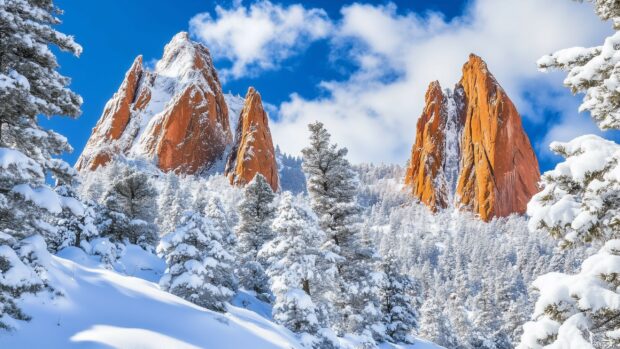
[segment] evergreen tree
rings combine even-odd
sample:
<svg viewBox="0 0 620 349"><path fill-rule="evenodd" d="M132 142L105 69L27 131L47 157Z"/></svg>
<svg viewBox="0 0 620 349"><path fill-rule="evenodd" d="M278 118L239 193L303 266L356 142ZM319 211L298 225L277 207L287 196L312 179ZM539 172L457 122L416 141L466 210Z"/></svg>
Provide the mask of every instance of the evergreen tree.
<svg viewBox="0 0 620 349"><path fill-rule="evenodd" d="M474 328L471 332L469 340L473 348L495 349L496 345L495 341L498 337L497 333L499 329L496 314L496 305L494 302L487 279L483 278L481 282L482 286L480 291L473 299L475 310L475 314L473 322Z"/></svg>
<svg viewBox="0 0 620 349"><path fill-rule="evenodd" d="M24 263L16 252L19 248L19 243L10 235L0 231L0 330L10 330L15 328L17 319L27 321L32 318L24 313L17 305L15 301L24 294L29 293L35 293L43 289L44 283L30 265Z"/></svg>
<svg viewBox="0 0 620 349"><path fill-rule="evenodd" d="M567 143L554 142L551 147L567 158L542 177L542 191L534 196L528 206L528 213L531 217L529 224L531 230L545 232L558 239L563 248L576 248L584 244L605 245L600 252L584 261L579 272L575 275L554 272L540 276L533 282L533 286L540 294L535 306L533 320L524 325L519 348L538 348L541 343L548 345L570 341L578 344L585 348L605 348L620 345L616 334L620 329L620 311L615 300L620 298L615 275L620 273L617 262L620 238L620 146L593 135L579 137ZM556 270L566 263L556 258L542 259ZM597 269L595 265L609 265L604 270ZM568 258L569 251L564 251ZM571 297L561 297L565 294Z"/></svg>
<svg viewBox="0 0 620 349"><path fill-rule="evenodd" d="M462 290L454 289L454 292L449 295L446 306L444 310L445 317L450 325L451 336L458 339L458 346L453 347L456 349L470 348L473 341L472 338L475 332L475 327L469 319L468 316L469 312L467 308L469 301L468 297L462 294ZM429 297L433 297L440 300L442 299L441 294L444 293L440 290L437 294L429 295Z"/></svg>
<svg viewBox="0 0 620 349"><path fill-rule="evenodd" d="M377 272L378 256L369 240L362 236L360 208L356 201L356 175L346 158L347 150L330 143L330 135L321 123L317 122L309 125L310 133L310 145L303 150L303 169L306 174L308 195L310 196L312 208L319 218L320 226L333 242L335 254L340 255L342 259L338 266L339 274L339 290L335 302L340 319L336 324L336 330L341 334L346 332L371 334L375 339L382 339L380 301L378 294L382 278Z"/></svg>
<svg viewBox="0 0 620 349"><path fill-rule="evenodd" d="M275 211L273 205L275 195L266 180L261 174L257 174L251 182L244 188L244 197L238 208L240 220L236 230L238 241L237 248L239 259L238 275L241 286L248 290L254 291L260 297L266 300L269 290L269 281L265 271L266 261L259 261L258 252L265 244L273 238L273 233L271 226Z"/></svg>
<svg viewBox="0 0 620 349"><path fill-rule="evenodd" d="M555 169L544 174L541 180L543 190L533 197L528 207L528 213L531 217L529 224L531 230L544 232L559 240L561 247L568 248L597 241L604 241L620 238L620 176L618 172L620 165L620 145L593 135L585 135L568 142L553 142L551 146L556 153L565 157L565 161L558 164ZM566 208L570 208L569 214L563 215L557 214L566 212Z"/></svg>
<svg viewBox="0 0 620 349"><path fill-rule="evenodd" d="M104 202L106 219L102 224L101 229L102 235L108 237L114 242L138 244L147 249L153 247L158 237L157 231L154 221L157 210L155 200L157 193L146 174L134 169L128 169L106 194Z"/></svg>
<svg viewBox="0 0 620 349"><path fill-rule="evenodd" d="M271 279L271 289L275 297L275 301L273 311L275 320L296 332L305 332L315 334L319 327L315 300L321 301L323 295L314 292L319 290L316 285L330 283L333 278L334 271L324 259L324 255L321 248L326 238L324 232L319 228L314 215L295 203L290 192L285 192L282 197L277 216L273 223L273 230L276 235L275 239L266 245L260 252L261 257L267 259L269 267L267 273Z"/></svg>
<svg viewBox="0 0 620 349"><path fill-rule="evenodd" d="M307 178L307 187L311 202L312 208L319 218L321 227L338 246L345 246L354 242L359 229L360 217L360 207L355 203L356 185L356 176L346 158L348 152L346 148L337 148L336 144L330 144L330 135L320 121L309 125L310 134L310 145L302 150L303 158L302 166Z"/></svg>
<svg viewBox="0 0 620 349"><path fill-rule="evenodd" d="M205 216L213 222L215 228L222 236L223 242L229 251L236 251L237 238L227 216L222 201L216 196L211 196L208 200L204 209Z"/></svg>
<svg viewBox="0 0 620 349"><path fill-rule="evenodd" d="M508 309L504 311L502 309L502 315L503 315L501 332L507 336L507 345L498 345L499 348L513 348L517 346L523 333L522 325L526 322L531 311L531 307L528 303L526 297L521 296L515 300L510 302Z"/></svg>
<svg viewBox="0 0 620 349"><path fill-rule="evenodd" d="M24 293L38 291L41 283L35 271L43 272L42 268L21 262L14 249L23 244L23 239L38 234L47 234L54 231L45 221L50 215L61 213L66 201L46 185L46 177L51 176L61 184L72 184L77 173L66 162L54 157L72 150L65 137L38 125L38 116L62 115L76 118L80 114L81 98L67 87L71 81L57 72L58 64L51 46L78 56L82 48L70 37L53 28L61 22L57 15L61 13L51 0L5 0L0 7L0 24L2 35L0 42L0 251L0 328L13 328L13 319L24 320L28 318L12 301Z"/></svg>
<svg viewBox="0 0 620 349"><path fill-rule="evenodd" d="M237 241L235 233L229 223L225 213L224 207L220 199L215 196L211 196L205 208L205 217L210 220L213 228L221 237L220 242L223 248L230 254L235 262L237 259L236 251L237 245ZM238 284L235 276L232 272L228 275L222 275L222 281L224 286L236 292L238 288Z"/></svg>
<svg viewBox="0 0 620 349"><path fill-rule="evenodd" d="M318 329L318 319L316 315L316 308L309 295L299 288L289 288L277 290L276 299L273 308L273 312L274 320L296 333L315 333Z"/></svg>
<svg viewBox="0 0 620 349"><path fill-rule="evenodd" d="M419 336L422 338L447 348L458 348L458 341L454 336L448 320L444 314L441 306L437 303L437 299L434 297L428 297L421 307L421 318Z"/></svg>
<svg viewBox="0 0 620 349"><path fill-rule="evenodd" d="M82 247L82 244L87 242L99 236L99 232L95 224L96 218L95 207L94 203L90 202L82 203L73 189L68 186L58 186L55 191L60 195L72 199L72 205L68 205L64 208L62 213L58 215L53 222L56 229L53 233L46 235L46 240L48 247L51 251L56 252L66 247L71 246Z"/></svg>
<svg viewBox="0 0 620 349"><path fill-rule="evenodd" d="M389 255L383 259L381 266L386 279L381 290L382 310L386 327L386 334L393 342L399 342L412 343L414 331L417 329L419 313L418 315L418 308L420 305L420 299L417 293L419 288L415 281L410 277L401 273L398 267L399 263L397 259L393 255Z"/></svg>
<svg viewBox="0 0 620 349"><path fill-rule="evenodd" d="M620 145L593 135L585 135L566 143L552 142L551 149L566 159L542 176L542 191L533 197L528 206L528 213L531 217L529 225L531 230L546 232L560 240L562 248L573 248L582 244L604 244L603 248L595 255L584 261L580 271L574 275L553 272L540 276L533 282L533 288L541 293L534 308L533 320L525 324L519 348L539 348L543 346L558 346L569 342L572 347L587 348L610 348L620 346L620 294L617 280L620 270L618 259L620 255ZM593 0L595 11L603 20L613 19L615 33L604 41L603 45L589 48L576 47L562 50L541 58L538 62L540 69L556 68L568 70L568 75L564 82L574 93L580 92L585 94L580 110L588 110L601 129L620 129L620 70L618 66L620 59L620 2L607 0Z"/></svg>
<svg viewBox="0 0 620 349"><path fill-rule="evenodd" d="M164 256L167 264L166 272L160 281L162 289L201 306L218 311L226 311L226 304L234 294L233 290L228 286L232 284L233 258L223 246L222 237L214 228L211 222L197 213L188 210L181 220L180 225L175 231L168 234L163 237L157 249L158 253Z"/></svg>
<svg viewBox="0 0 620 349"><path fill-rule="evenodd" d="M51 175L61 184L73 184L76 172L68 163L53 157L72 150L65 137L50 130L43 129L38 123L37 116L65 115L76 118L80 113L81 98L66 87L70 80L57 72L58 65L53 52L48 48L52 45L79 56L82 48L74 42L72 38L52 28L61 22L55 15L60 12L51 1L8 0L4 2L0 12L0 23L5 23L0 48L0 131L0 162L2 169L0 173L0 232L8 229L20 239L41 231L45 227L40 221L48 215L60 213L63 200L46 185L46 176Z"/></svg>
<svg viewBox="0 0 620 349"><path fill-rule="evenodd" d="M584 99L578 111L588 111L601 129L620 129L620 90L617 86L620 81L620 70L616 67L620 60L619 53L620 29L620 3L615 0L588 0L594 3L596 13L604 20L612 19L615 31L613 35L605 39L602 45L588 48L580 47L567 48L541 58L537 62L541 70L545 71L549 69L560 69L569 71L564 83L574 93L584 93Z"/></svg>
<svg viewBox="0 0 620 349"><path fill-rule="evenodd" d="M158 196L158 205L159 213L156 221L160 231L167 232L174 230L180 221L184 211L190 208L190 196L184 185L182 186L178 176L174 172L170 172L165 175L162 189Z"/></svg>
<svg viewBox="0 0 620 349"><path fill-rule="evenodd" d="M527 304L525 297L528 291L521 275L512 270L503 277L498 279L494 282L495 286L495 293L494 298L495 306L495 310L499 328L495 336L496 347L500 349L504 348L509 349L515 347L518 343L522 324L526 321L529 314Z"/></svg>

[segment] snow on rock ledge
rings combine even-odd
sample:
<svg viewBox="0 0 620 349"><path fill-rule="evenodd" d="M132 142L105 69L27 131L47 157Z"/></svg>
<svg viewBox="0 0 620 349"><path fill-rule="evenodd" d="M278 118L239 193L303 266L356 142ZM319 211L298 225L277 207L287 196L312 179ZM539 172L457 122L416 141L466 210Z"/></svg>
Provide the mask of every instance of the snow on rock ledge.
<svg viewBox="0 0 620 349"><path fill-rule="evenodd" d="M161 170L193 174L206 170L223 157L226 149L232 142L227 106L208 48L190 40L187 33L181 31L166 45L163 56L152 72L143 67L141 55L134 61L118 91L106 105L105 109L76 165L77 170L93 170L111 160L115 155L122 154L137 158L151 159Z"/></svg>

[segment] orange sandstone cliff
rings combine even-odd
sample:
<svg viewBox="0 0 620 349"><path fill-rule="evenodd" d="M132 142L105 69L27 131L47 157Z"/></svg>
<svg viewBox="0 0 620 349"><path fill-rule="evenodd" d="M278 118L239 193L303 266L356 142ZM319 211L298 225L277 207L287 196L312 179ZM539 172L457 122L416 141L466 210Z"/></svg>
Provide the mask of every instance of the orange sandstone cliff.
<svg viewBox="0 0 620 349"><path fill-rule="evenodd" d="M410 165L406 172L405 183L411 187L414 196L434 211L441 207L446 207L448 203L446 185L442 175L443 170L445 137L442 131L446 127L447 117L444 107L444 95L438 82L432 82L427 90L425 100L425 107L417 123L415 144L412 150Z"/></svg>
<svg viewBox="0 0 620 349"><path fill-rule="evenodd" d="M486 222L494 217L502 217L515 213L524 213L529 200L538 190L537 184L540 177L537 159L527 136L522 128L521 119L514 105L488 69L486 63L479 57L472 54L463 68L463 76L453 91L442 92L438 82L432 82L426 95L426 105L417 125L416 139L405 180L415 197L435 211L452 205L478 214Z"/></svg>
<svg viewBox="0 0 620 349"><path fill-rule="evenodd" d="M239 117L235 137L235 142L226 165L225 174L229 177L231 184L242 185L249 183L258 173L263 175L274 191L278 190L279 185L278 170L274 148L268 122L268 117L263 107L260 94L254 88L250 87L246 95L244 105Z"/></svg>
<svg viewBox="0 0 620 349"><path fill-rule="evenodd" d="M187 33L183 32L176 35L164 50L164 55L152 71L143 68L142 57L136 58L119 89L108 103L88 142L76 164L77 170L92 170L104 164L117 154L150 160L163 170L192 174L207 170L224 157L224 153L233 141L229 123L228 110L217 74L207 47L190 40Z"/></svg>

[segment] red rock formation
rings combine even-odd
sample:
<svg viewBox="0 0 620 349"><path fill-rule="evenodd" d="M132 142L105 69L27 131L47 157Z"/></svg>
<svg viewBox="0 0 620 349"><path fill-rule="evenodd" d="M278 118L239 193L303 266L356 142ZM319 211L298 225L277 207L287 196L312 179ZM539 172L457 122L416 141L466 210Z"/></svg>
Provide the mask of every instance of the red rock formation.
<svg viewBox="0 0 620 349"><path fill-rule="evenodd" d="M477 214L485 221L515 213L524 213L529 200L538 190L537 183L540 177L537 159L528 138L521 125L521 119L514 105L489 71L483 60L478 56L470 55L469 61L463 66L463 77L456 87L453 95L436 96L439 89L432 84L430 90L435 96L430 98L427 92L427 105L418 125L415 145L405 181L413 190L413 194L433 210L446 207L451 204ZM458 176L450 175L449 171L453 170L455 161L449 164L447 159L458 155ZM447 127L441 126L451 121L456 125L456 132L447 132ZM457 140L458 147L446 145ZM433 115L427 115L430 110L439 120L433 119ZM450 113L450 105L456 108ZM444 108L436 107L440 102Z"/></svg>
<svg viewBox="0 0 620 349"><path fill-rule="evenodd" d="M78 160L76 166L77 170L86 169L93 170L109 161L120 150L113 146L113 143L120 138L128 124L130 119L134 101L140 80L144 74L144 70L142 64L142 56L138 56L135 60L127 73L119 89L105 107L102 115L94 129L85 147L84 151ZM97 151L89 152L86 149L97 149Z"/></svg>
<svg viewBox="0 0 620 349"><path fill-rule="evenodd" d="M442 131L446 126L446 116L444 104L444 95L438 81L431 83L426 93L425 102L425 107L417 123L415 143L412 149L411 161L406 173L405 184L411 187L413 195L428 206L434 212L439 208L447 207L448 199L445 184L437 181L441 176L444 153L445 136Z"/></svg>
<svg viewBox="0 0 620 349"><path fill-rule="evenodd" d="M193 174L208 169L217 161L223 158L225 150L232 142L227 108L215 68L207 48L189 40L187 33L178 33L166 47L163 56L153 71L146 71L142 66L142 58L138 57L127 74L119 90L107 104L103 114L76 165L77 170L94 169L119 154L151 160L163 170Z"/></svg>
<svg viewBox="0 0 620 349"><path fill-rule="evenodd" d="M463 66L463 76L459 84L463 90L465 98L465 122L462 139L462 166L457 188L457 194L460 204L478 214L484 220L506 216L512 213L525 213L527 203L538 190L538 183L540 176L537 159L527 136L522 128L521 119L514 105L489 71L484 61L478 56L470 55L469 61Z"/></svg>
<svg viewBox="0 0 620 349"><path fill-rule="evenodd" d="M263 175L274 191L278 190L279 185L278 170L273 143L268 123L268 117L263 107L260 94L254 88L250 87L246 95L243 109L240 114L235 137L235 143L227 162L225 173L229 177L231 184L242 185L249 183L255 176L258 172Z"/></svg>

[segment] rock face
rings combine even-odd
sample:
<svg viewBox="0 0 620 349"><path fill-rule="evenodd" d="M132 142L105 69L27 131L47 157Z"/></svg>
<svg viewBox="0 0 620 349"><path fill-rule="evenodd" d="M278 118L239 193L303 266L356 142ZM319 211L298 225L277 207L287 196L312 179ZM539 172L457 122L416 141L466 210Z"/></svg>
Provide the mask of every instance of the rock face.
<svg viewBox="0 0 620 349"><path fill-rule="evenodd" d="M410 165L406 173L405 184L412 187L413 194L434 211L441 207L446 207L449 200L445 181L443 177L444 151L445 139L444 134L441 130L446 129L447 117L444 95L438 82L432 82L427 90L425 100L425 107L417 124L415 144L413 147Z"/></svg>
<svg viewBox="0 0 620 349"><path fill-rule="evenodd" d="M231 184L242 185L249 183L255 176L258 173L262 174L270 185L273 190L277 191L279 186L278 169L274 148L268 122L268 117L263 107L260 94L254 88L250 87L246 95L244 105L239 117L236 129L234 145L230 154L226 165L225 174L229 177Z"/></svg>
<svg viewBox="0 0 620 349"><path fill-rule="evenodd" d="M109 161L114 155L121 154L135 158L143 158L154 162L161 170L192 174L207 170L224 157L226 149L233 143L229 124L228 109L208 48L189 40L187 33L183 32L176 35L165 48L163 57L152 71L144 69L141 55L136 59L127 73L121 87L108 103L76 165L77 170L93 170Z"/></svg>
<svg viewBox="0 0 620 349"><path fill-rule="evenodd" d="M426 106L417 124L416 140L407 172L405 182L411 189L414 196L427 205L434 211L452 205L478 214L485 222L495 217L502 217L514 213L524 213L529 200L538 190L537 184L540 177L537 159L528 138L521 125L521 119L514 105L488 69L484 61L478 56L470 55L469 61L463 66L463 75L453 92L449 90L442 92L438 82L432 82L426 95Z"/></svg>

